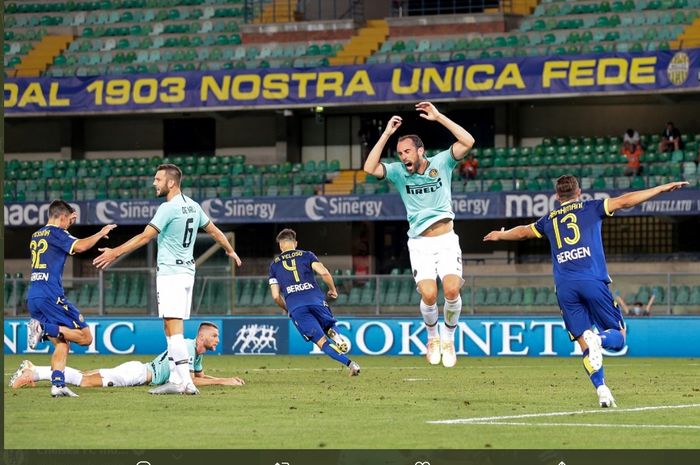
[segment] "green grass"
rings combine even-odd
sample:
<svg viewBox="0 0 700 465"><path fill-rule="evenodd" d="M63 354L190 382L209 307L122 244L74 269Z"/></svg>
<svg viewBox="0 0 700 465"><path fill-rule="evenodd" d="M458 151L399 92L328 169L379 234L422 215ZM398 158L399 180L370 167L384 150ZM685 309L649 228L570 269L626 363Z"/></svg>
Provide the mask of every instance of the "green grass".
<svg viewBox="0 0 700 465"><path fill-rule="evenodd" d="M505 420L527 425L429 424L434 420L597 410L597 397L577 358L461 358L454 369L429 366L422 357L357 357L363 371L359 377L351 378L334 362L323 357L275 357L206 356L205 371L215 376L241 375L247 383L245 387L204 387L200 396L150 396L147 387L84 389L76 388L80 399L50 399L47 384L15 391L7 387L8 379L23 357L5 355L5 448L121 448L144 449L162 448L345 449L375 448L426 449L446 448L459 449L524 449L652 448L667 449L700 448L700 361L691 359L648 359L630 358L606 359L606 380L615 395L619 408L593 413ZM70 365L82 369L114 366L135 357L103 356L71 356ZM687 408L624 412L631 407L694 405ZM648 425L643 427L568 426L572 423L602 425ZM47 355L30 357L35 364L48 362ZM58 424L62 434L54 434Z"/></svg>

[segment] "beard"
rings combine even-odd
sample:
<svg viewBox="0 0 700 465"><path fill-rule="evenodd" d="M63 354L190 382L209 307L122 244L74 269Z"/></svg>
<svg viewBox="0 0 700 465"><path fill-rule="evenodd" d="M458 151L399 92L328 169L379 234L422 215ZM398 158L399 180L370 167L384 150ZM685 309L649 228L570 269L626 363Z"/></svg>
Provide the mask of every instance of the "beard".
<svg viewBox="0 0 700 465"><path fill-rule="evenodd" d="M157 198L164 197L166 197L169 193L170 191L168 187L166 186L165 186L159 190L156 190L156 192Z"/></svg>

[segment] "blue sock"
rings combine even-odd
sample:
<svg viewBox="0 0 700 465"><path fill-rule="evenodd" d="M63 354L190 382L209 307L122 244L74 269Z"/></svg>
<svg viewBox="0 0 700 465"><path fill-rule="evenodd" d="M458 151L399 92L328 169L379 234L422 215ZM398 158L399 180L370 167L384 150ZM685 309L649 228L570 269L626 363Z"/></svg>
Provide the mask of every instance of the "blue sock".
<svg viewBox="0 0 700 465"><path fill-rule="evenodd" d="M48 323L43 323L42 325L46 336L52 337L54 338L58 338L60 334L59 327L59 325Z"/></svg>
<svg viewBox="0 0 700 465"><path fill-rule="evenodd" d="M625 341L624 337L621 331L614 329L609 329L599 334L600 335L603 348L610 349L617 351L623 349Z"/></svg>
<svg viewBox="0 0 700 465"><path fill-rule="evenodd" d="M51 380L52 385L59 387L64 387L65 385L65 379L64 372L57 370L52 371Z"/></svg>
<svg viewBox="0 0 700 465"><path fill-rule="evenodd" d="M602 367L597 371L593 371L588 360L589 349L586 349L583 353L583 362L584 368L591 381L596 388L596 389L600 386L605 384L604 379L604 368Z"/></svg>
<svg viewBox="0 0 700 465"><path fill-rule="evenodd" d="M340 353L326 340L321 348L323 352L335 360L347 366L350 364L350 359L343 354Z"/></svg>

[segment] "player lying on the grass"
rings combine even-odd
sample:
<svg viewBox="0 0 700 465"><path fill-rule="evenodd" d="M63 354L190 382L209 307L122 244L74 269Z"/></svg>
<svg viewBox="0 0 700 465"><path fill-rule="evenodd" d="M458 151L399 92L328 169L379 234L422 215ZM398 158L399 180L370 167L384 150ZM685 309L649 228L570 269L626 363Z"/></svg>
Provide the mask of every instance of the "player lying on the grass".
<svg viewBox="0 0 700 465"><path fill-rule="evenodd" d="M291 229L284 229L277 235L277 241L282 253L272 261L269 271L269 282L273 299L283 310L287 312L302 336L308 341L312 341L327 355L348 367L351 376L360 375L360 366L344 355L348 350L347 344L341 337L334 317L315 278L314 272L319 274L328 287L328 297L337 298L337 291L331 274L312 251L297 250L296 232Z"/></svg>
<svg viewBox="0 0 700 465"><path fill-rule="evenodd" d="M119 387L149 385L163 385L168 381L170 372L167 350L148 362L132 361L126 362L114 368L93 370L84 372L66 366L65 373L65 379L66 383L82 387ZM214 351L219 342L219 334L217 326L213 323L205 322L200 324L196 339L185 339L189 355L189 368L193 375L194 384L198 386L213 385L224 385L237 386L246 383L239 377L219 378L205 375L203 369L203 355L207 350ZM10 386L15 389L42 381L51 379L51 366L35 366L28 360L24 360L10 380Z"/></svg>
<svg viewBox="0 0 700 465"><path fill-rule="evenodd" d="M607 269L601 233L602 219L621 209L629 208L642 203L662 193L676 190L688 184L687 182L674 182L648 189L629 193L613 198L581 201L581 191L575 176L565 175L556 180L556 196L561 205L532 224L519 226L506 231L492 231L484 237L484 241L519 240L547 237L550 243L557 300L568 332L573 340L577 340L583 352L583 366L596 389L601 407L617 407L609 387L605 386L602 348L618 351L624 347L626 330L622 315L609 288L611 281ZM592 330L594 324L600 333L596 335Z"/></svg>

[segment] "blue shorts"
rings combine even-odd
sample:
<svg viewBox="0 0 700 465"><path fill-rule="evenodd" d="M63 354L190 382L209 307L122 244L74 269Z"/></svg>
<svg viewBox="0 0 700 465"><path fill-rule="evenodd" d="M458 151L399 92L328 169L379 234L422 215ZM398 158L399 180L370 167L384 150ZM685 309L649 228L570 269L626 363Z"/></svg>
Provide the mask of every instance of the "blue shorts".
<svg viewBox="0 0 700 465"><path fill-rule="evenodd" d="M67 327L73 329L81 329L87 327L84 318L76 307L64 297L60 298L60 302L46 297L40 297L36 298L28 299L27 303L30 316L43 324L49 323Z"/></svg>
<svg viewBox="0 0 700 465"><path fill-rule="evenodd" d="M582 335L584 331L590 329L594 324L600 332L610 329L621 329L625 327L624 321L621 312L606 283L596 280L584 280L580 281L568 281L556 285L556 292L558 301L566 327L572 339L576 339Z"/></svg>
<svg viewBox="0 0 700 465"><path fill-rule="evenodd" d="M301 335L308 341L316 342L326 335L326 331L334 326L338 322L333 316L329 307L320 305L311 305L294 308L290 313L290 317L294 323Z"/></svg>

